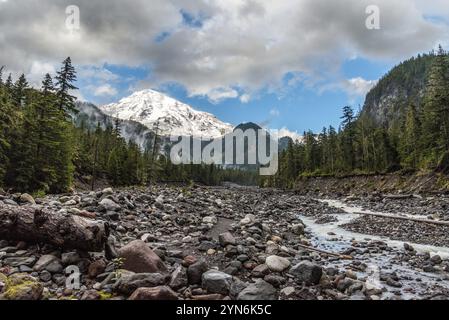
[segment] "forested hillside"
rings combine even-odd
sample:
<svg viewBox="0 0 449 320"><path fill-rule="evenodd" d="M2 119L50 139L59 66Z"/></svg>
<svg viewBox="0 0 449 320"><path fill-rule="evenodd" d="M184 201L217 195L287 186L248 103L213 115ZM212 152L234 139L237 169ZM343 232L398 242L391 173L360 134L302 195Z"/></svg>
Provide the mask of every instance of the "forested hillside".
<svg viewBox="0 0 449 320"><path fill-rule="evenodd" d="M15 191L32 192L38 194L67 192L74 184L76 179L94 187L101 178L114 186L122 186L150 184L157 181L184 182L194 181L214 185L224 180L256 183L252 174L235 170L221 170L215 166L198 165L186 166L174 166L159 152L160 140L157 134L142 133L146 140L146 145L144 149L131 139L125 139L122 130L122 125L127 127L131 124L120 121L100 121L94 126L84 117L77 117L79 106L72 92L77 89L74 84L76 80L76 71L68 57L54 79L48 73L43 80L41 89L37 90L30 87L24 74L14 81L10 74L3 80L3 68L0 69L0 187L9 188Z"/></svg>
<svg viewBox="0 0 449 320"><path fill-rule="evenodd" d="M411 172L418 171L435 171L447 173L449 168L449 55L440 46L439 51L413 58L396 67L390 72L368 93L364 108L356 114L350 106L344 106L341 125L339 128L327 127L319 134L308 132L304 134L304 142L295 144L290 141L289 146L280 156L280 170L276 176L264 180L264 186L292 187L300 176L342 175L380 173L403 171Z"/></svg>

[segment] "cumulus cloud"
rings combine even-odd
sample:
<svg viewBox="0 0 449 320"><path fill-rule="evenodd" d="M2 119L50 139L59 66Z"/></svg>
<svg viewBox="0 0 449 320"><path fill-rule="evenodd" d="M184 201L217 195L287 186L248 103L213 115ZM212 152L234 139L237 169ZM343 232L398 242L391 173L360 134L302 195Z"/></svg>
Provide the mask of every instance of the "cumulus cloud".
<svg viewBox="0 0 449 320"><path fill-rule="evenodd" d="M378 80L366 80L360 77L349 79L348 79L342 82L342 88L351 96L364 96L376 85L377 81Z"/></svg>
<svg viewBox="0 0 449 320"><path fill-rule="evenodd" d="M93 90L93 94L98 97L111 96L116 96L118 92L115 88L108 84L105 84L98 87Z"/></svg>
<svg viewBox="0 0 449 320"><path fill-rule="evenodd" d="M422 51L428 50L448 37L448 25L430 20L424 16L449 14L446 0L425 1L421 0L293 0L275 1L253 0L130 0L125 2L121 0L98 1L82 0L16 0L0 2L0 64L5 64L10 69L29 73L35 63L47 63L56 65L69 54L77 65L101 66L105 63L133 66L148 66L152 71L151 78L145 82L150 88L167 83L177 83L183 85L191 96L206 96L213 101L238 97L243 102L248 102L260 89L280 86L286 73L305 74L310 78L315 77L324 69L331 73L337 72L342 62L348 57L360 56L370 59L401 59ZM70 32L65 26L65 8L69 5L76 5L80 7L81 27L80 31ZM381 30L368 30L365 26L365 10L368 5L378 5L381 13ZM367 85L356 79L346 84L348 88L361 93ZM186 21L186 11L191 21Z"/></svg>
<svg viewBox="0 0 449 320"><path fill-rule="evenodd" d="M298 142L296 141L300 142L303 140L303 136L301 135L296 131L292 131L285 127L283 127L277 131L279 137L290 137L293 141Z"/></svg>

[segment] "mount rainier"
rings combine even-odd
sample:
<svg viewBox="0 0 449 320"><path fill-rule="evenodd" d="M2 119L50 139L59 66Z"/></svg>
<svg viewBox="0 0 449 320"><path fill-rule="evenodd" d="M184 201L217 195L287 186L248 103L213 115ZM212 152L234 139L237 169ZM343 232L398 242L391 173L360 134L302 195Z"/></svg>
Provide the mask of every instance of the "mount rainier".
<svg viewBox="0 0 449 320"><path fill-rule="evenodd" d="M176 135L174 136L217 137L222 136L232 131L233 127L229 124L220 121L212 114L195 110L190 106L152 89L135 92L130 96L122 99L117 103L110 104L99 107L101 111L107 115L123 120L137 122L142 124L154 131L158 128L158 134L165 136Z"/></svg>

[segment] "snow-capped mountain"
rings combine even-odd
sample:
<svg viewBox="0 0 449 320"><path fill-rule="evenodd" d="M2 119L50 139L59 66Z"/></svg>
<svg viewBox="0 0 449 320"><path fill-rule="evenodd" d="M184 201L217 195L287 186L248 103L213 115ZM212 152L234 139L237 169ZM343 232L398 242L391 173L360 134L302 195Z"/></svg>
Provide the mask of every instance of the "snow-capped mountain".
<svg viewBox="0 0 449 320"><path fill-rule="evenodd" d="M174 135L178 136L213 137L218 137L230 132L234 129L230 124L224 123L211 114L195 110L188 105L174 99L159 92L150 89L136 92L130 96L122 99L117 103L101 106L100 109L106 114L124 120L134 121L142 124L154 131L158 128L159 135L167 136Z"/></svg>

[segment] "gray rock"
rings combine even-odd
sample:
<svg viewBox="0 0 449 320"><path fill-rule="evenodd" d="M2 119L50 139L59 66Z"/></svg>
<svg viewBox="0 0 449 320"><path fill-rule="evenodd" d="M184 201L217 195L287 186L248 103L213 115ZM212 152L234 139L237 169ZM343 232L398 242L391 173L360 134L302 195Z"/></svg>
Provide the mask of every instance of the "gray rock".
<svg viewBox="0 0 449 320"><path fill-rule="evenodd" d="M285 258L273 255L266 258L266 264L271 271L278 272L282 272L290 267L290 263L291 264L289 260Z"/></svg>
<svg viewBox="0 0 449 320"><path fill-rule="evenodd" d="M236 240L233 235L229 232L225 232L227 233L220 234L219 237L219 241L221 246L225 247L228 245L236 245Z"/></svg>
<svg viewBox="0 0 449 320"><path fill-rule="evenodd" d="M184 267L180 266L178 266L172 274L170 279L169 286L170 287L175 290L178 290L184 287L188 286L187 271Z"/></svg>
<svg viewBox="0 0 449 320"><path fill-rule="evenodd" d="M278 300L278 293L276 289L270 284L264 281L259 279L254 283L248 286L238 294L237 300Z"/></svg>
<svg viewBox="0 0 449 320"><path fill-rule="evenodd" d="M430 260L432 264L437 265L441 264L443 260L442 259L439 255L435 255L431 257Z"/></svg>
<svg viewBox="0 0 449 320"><path fill-rule="evenodd" d="M22 265L30 267L34 265L36 261L36 258L33 256L29 257L12 257L6 258L3 260L3 264L6 265L7 265L14 267L18 267Z"/></svg>
<svg viewBox="0 0 449 320"><path fill-rule="evenodd" d="M297 280L297 281L315 285L319 283L322 275L322 268L316 264L309 261L303 261L291 268L290 272Z"/></svg>
<svg viewBox="0 0 449 320"><path fill-rule="evenodd" d="M18 206L17 202L13 201L15 200L9 199L4 199L3 202L5 205Z"/></svg>
<svg viewBox="0 0 449 320"><path fill-rule="evenodd" d="M46 270L51 273L60 273L63 271L63 267L60 261L56 256L52 255L44 255L40 257L40 258L36 263L33 268L34 271L41 271Z"/></svg>
<svg viewBox="0 0 449 320"><path fill-rule="evenodd" d="M39 274L39 276L40 280L44 282L47 282L51 280L52 278L52 276L50 272L46 270L45 270L43 271Z"/></svg>
<svg viewBox="0 0 449 320"><path fill-rule="evenodd" d="M121 210L121 206L116 203L113 200L106 198L102 200L101 201L99 204L100 205L107 211L119 211Z"/></svg>
<svg viewBox="0 0 449 320"><path fill-rule="evenodd" d="M81 259L80 254L79 256L78 252L68 252L66 253L62 253L61 257L61 261L64 266L75 265L79 263Z"/></svg>
<svg viewBox="0 0 449 320"><path fill-rule="evenodd" d="M215 270L209 270L202 275L202 285L203 289L207 290L208 293L215 293L224 295L228 294L231 286L232 280L232 276L223 272Z"/></svg>
<svg viewBox="0 0 449 320"><path fill-rule="evenodd" d="M189 284L200 284L202 280L202 276L208 269L208 267L206 261L202 260L199 261L189 266L187 270L187 275Z"/></svg>
<svg viewBox="0 0 449 320"><path fill-rule="evenodd" d="M296 224L292 225L291 229L292 233L294 233L296 235L303 235L305 231L305 228L303 224Z"/></svg>

